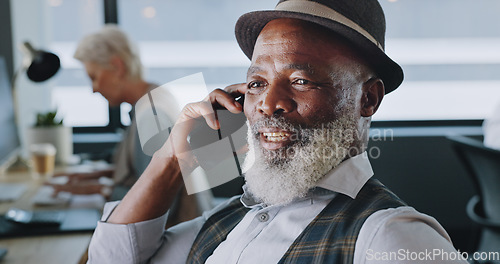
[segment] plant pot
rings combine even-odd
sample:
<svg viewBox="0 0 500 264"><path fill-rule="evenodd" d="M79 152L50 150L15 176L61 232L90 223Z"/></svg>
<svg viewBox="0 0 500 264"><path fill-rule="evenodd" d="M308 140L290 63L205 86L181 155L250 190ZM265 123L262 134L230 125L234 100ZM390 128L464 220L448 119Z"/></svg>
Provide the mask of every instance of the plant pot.
<svg viewBox="0 0 500 264"><path fill-rule="evenodd" d="M61 164L65 164L69 162L73 152L72 131L72 127L58 126L54 126L52 127L31 127L27 129L26 134L26 141L28 148L31 144L38 143L49 143L54 145L56 149L56 163Z"/></svg>

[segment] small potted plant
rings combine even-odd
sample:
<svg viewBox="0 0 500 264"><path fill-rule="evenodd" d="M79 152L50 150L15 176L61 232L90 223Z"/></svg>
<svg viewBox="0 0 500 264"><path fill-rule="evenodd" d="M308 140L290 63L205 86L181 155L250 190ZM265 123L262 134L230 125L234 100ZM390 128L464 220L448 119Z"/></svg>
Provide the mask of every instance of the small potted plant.
<svg viewBox="0 0 500 264"><path fill-rule="evenodd" d="M62 119L58 121L56 120L57 112L58 111L52 111L54 112L41 113L37 113L37 115L36 122L34 126L37 127L50 127L61 126L63 125L63 121Z"/></svg>
<svg viewBox="0 0 500 264"><path fill-rule="evenodd" d="M28 146L35 143L50 143L54 145L57 151L56 154L56 162L60 164L64 164L68 162L73 152L72 132L72 128L63 125L63 120L57 117L57 111L51 111L47 112L37 113L35 124L27 130L27 142Z"/></svg>

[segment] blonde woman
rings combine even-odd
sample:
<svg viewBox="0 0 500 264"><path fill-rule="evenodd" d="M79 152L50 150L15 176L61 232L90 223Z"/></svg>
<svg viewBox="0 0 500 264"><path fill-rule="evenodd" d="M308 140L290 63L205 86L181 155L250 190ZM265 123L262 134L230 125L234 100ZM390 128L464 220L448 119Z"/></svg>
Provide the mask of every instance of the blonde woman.
<svg viewBox="0 0 500 264"><path fill-rule="evenodd" d="M157 85L144 81L142 73L142 66L138 52L125 33L115 25L106 25L100 30L83 38L79 43L74 55L75 58L82 62L92 83L93 92L99 93L107 99L110 106L118 106L124 102L134 105L144 95L149 91L157 87ZM139 177L152 159L143 153L138 137L137 126L132 114L132 125L125 130L122 141L118 146L113 158L114 169L100 170L88 173L74 173L69 175L69 182L64 185L55 186L56 191L66 191L77 194L87 194L100 193L113 200L121 199ZM198 216L204 208L200 208L197 203L195 195L187 196L185 188L181 188L177 197L176 212L171 214L170 218L172 223L188 220Z"/></svg>

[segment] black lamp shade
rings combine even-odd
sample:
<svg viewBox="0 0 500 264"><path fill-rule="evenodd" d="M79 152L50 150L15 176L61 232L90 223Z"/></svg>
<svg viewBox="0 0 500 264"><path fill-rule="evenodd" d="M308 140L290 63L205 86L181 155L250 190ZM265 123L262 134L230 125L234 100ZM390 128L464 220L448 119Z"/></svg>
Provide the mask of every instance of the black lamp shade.
<svg viewBox="0 0 500 264"><path fill-rule="evenodd" d="M45 81L50 78L56 74L60 67L60 60L57 55L52 53L38 50L36 53L31 64L27 70L27 75L29 79L35 82L41 82Z"/></svg>

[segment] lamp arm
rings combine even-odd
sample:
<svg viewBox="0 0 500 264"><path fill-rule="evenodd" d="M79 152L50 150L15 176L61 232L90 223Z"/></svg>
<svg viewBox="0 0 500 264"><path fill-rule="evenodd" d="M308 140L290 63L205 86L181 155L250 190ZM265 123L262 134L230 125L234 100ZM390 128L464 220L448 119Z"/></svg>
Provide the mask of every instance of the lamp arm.
<svg viewBox="0 0 500 264"><path fill-rule="evenodd" d="M38 52L31 44L30 42L26 41L19 46L20 49L24 54L25 55L22 62L22 67L26 68L27 69L36 57Z"/></svg>
<svg viewBox="0 0 500 264"><path fill-rule="evenodd" d="M25 171L30 167L30 163L27 159L23 157L21 147L17 148L11 155L8 162L0 166L0 175L4 174L8 169L13 168L16 170L21 170ZM26 70L26 67L22 66L15 71L12 79L11 88L11 94L14 113L14 123L18 129L17 133L20 141L21 139L21 133L19 128L21 123L19 119L20 115L19 114L19 105L17 99L17 91L16 87L17 80L19 76L22 72Z"/></svg>
<svg viewBox="0 0 500 264"><path fill-rule="evenodd" d="M26 69L24 68L26 67L22 66L15 71L12 79L11 90L12 101L14 110L14 115L16 126L20 127L19 126L20 122L19 121L19 106L17 98L17 87L16 85L19 74Z"/></svg>

